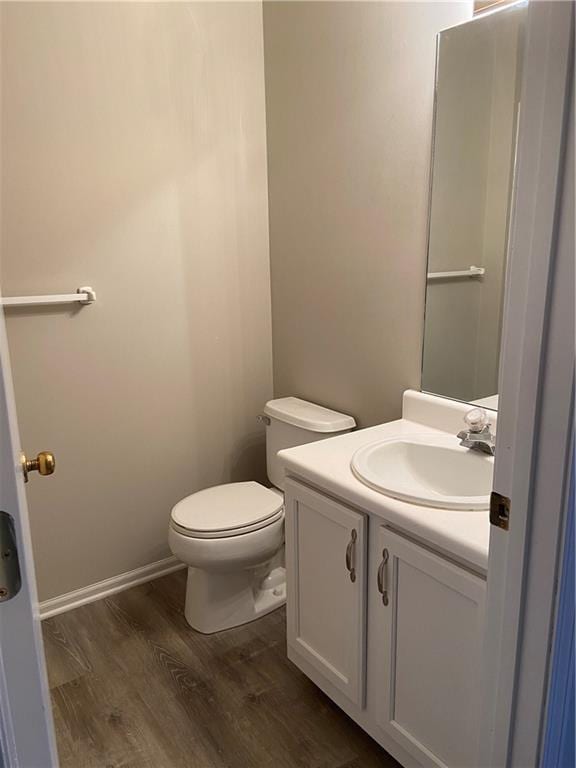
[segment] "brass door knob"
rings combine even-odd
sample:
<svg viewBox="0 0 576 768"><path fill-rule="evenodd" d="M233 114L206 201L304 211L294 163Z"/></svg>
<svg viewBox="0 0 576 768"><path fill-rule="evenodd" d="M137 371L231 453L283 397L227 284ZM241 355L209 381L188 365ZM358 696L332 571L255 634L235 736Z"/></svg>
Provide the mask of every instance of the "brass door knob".
<svg viewBox="0 0 576 768"><path fill-rule="evenodd" d="M39 453L35 459L28 459L23 453L21 457L21 464L25 482L28 482L28 472L37 471L44 476L53 474L55 470L55 458L53 454L46 451L44 451Z"/></svg>

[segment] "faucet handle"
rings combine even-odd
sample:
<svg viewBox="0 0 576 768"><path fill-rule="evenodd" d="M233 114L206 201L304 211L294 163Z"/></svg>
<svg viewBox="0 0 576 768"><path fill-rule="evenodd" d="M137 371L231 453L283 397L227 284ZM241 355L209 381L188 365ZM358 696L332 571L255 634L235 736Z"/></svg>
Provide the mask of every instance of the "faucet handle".
<svg viewBox="0 0 576 768"><path fill-rule="evenodd" d="M478 433L490 425L489 417L485 409L481 408L473 408L464 415L464 422L471 433Z"/></svg>

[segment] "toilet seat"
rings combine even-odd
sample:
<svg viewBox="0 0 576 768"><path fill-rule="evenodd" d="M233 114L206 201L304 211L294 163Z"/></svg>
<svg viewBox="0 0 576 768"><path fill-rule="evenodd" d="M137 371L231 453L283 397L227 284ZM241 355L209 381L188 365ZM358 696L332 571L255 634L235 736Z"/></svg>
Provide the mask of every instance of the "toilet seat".
<svg viewBox="0 0 576 768"><path fill-rule="evenodd" d="M216 486L200 491L182 499L171 511L171 525L180 534L192 538L211 539L237 536L261 529L270 525L283 517L283 497L278 491L269 489L258 483L253 481Z"/></svg>

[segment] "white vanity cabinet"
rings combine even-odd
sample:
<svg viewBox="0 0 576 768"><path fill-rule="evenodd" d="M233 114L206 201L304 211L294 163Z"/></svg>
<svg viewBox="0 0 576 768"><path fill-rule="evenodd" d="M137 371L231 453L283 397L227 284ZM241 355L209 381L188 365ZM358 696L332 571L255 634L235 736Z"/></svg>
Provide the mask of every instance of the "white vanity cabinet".
<svg viewBox="0 0 576 768"><path fill-rule="evenodd" d="M287 602L288 606L287 627L288 645L352 702L362 707L364 697L365 671L366 577L366 516L301 485L286 481L286 508Z"/></svg>
<svg viewBox="0 0 576 768"><path fill-rule="evenodd" d="M375 527L380 561L375 564L378 597L370 630L375 634L375 651L371 673L377 677L377 697L374 702L374 715L379 725L425 766L462 768L476 765L479 731L480 677L485 588L485 580L382 526Z"/></svg>
<svg viewBox="0 0 576 768"><path fill-rule="evenodd" d="M485 579L387 527L382 517L365 513L289 477L286 483L286 537L288 656L341 707L406 767L459 768L476 765L479 729L480 679Z"/></svg>

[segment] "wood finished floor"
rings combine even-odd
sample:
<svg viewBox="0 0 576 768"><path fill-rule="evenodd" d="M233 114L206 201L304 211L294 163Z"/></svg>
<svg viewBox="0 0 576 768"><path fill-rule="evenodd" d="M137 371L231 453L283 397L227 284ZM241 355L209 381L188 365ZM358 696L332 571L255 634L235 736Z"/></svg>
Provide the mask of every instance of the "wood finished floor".
<svg viewBox="0 0 576 768"><path fill-rule="evenodd" d="M285 657L285 610L279 610L250 625L211 636L203 636L190 629L183 615L185 571L179 572L42 622L61 768L398 768L398 764L326 697Z"/></svg>

